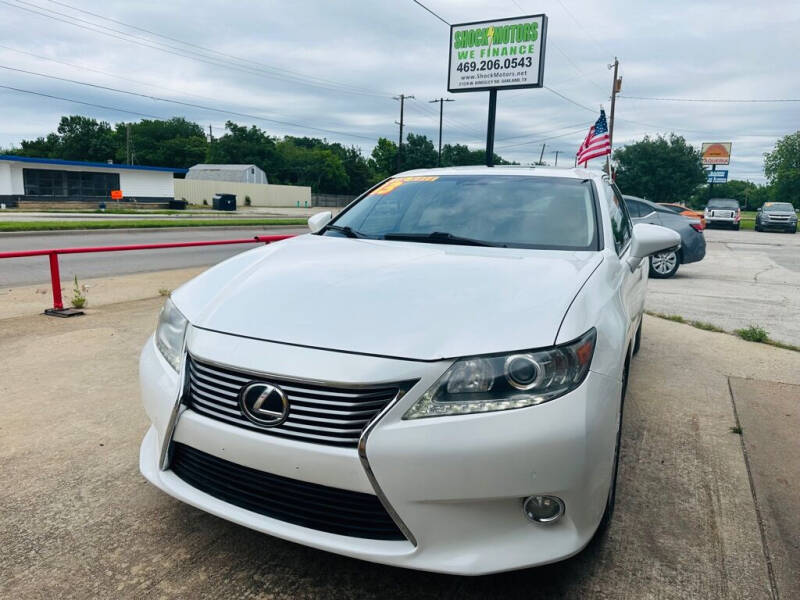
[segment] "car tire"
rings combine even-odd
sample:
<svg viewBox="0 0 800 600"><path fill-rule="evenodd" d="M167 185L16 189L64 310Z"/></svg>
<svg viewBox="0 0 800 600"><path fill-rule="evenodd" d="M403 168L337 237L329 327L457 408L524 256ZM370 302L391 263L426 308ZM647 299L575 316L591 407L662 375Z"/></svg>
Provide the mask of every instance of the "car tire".
<svg viewBox="0 0 800 600"><path fill-rule="evenodd" d="M736 223L733 227L733 229L737 231L740 230L740 223Z"/></svg>
<svg viewBox="0 0 800 600"><path fill-rule="evenodd" d="M680 265L680 258L677 251L671 251L658 253L650 257L649 276L653 278L664 279L673 277L677 271Z"/></svg>
<svg viewBox="0 0 800 600"><path fill-rule="evenodd" d="M793 234L797 233L797 225L796 225L792 228L794 229L789 230L789 233Z"/></svg>
<svg viewBox="0 0 800 600"><path fill-rule="evenodd" d="M755 229L756 232L760 232L763 231L760 225L756 224L754 229Z"/></svg>
<svg viewBox="0 0 800 600"><path fill-rule="evenodd" d="M643 316L637 329L634 340L634 344L632 353L634 355L638 354L641 345L643 322Z"/></svg>
<svg viewBox="0 0 800 600"><path fill-rule="evenodd" d="M622 424L624 409L624 405L627 388L630 366L630 354L626 359L623 371L623 378L619 412L618 415L618 426L614 454L612 475L610 485L607 501L601 520L595 535L596 538L603 534L607 529L612 519L615 505L617 480L618 476L621 442Z"/></svg>

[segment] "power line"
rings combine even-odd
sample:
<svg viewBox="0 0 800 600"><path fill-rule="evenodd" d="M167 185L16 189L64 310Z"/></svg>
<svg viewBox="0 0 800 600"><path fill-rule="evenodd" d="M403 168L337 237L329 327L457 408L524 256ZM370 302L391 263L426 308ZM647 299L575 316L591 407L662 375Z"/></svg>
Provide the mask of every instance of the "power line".
<svg viewBox="0 0 800 600"><path fill-rule="evenodd" d="M262 68L251 67L229 62L222 62L218 59L200 54L194 51L173 46L110 28L56 11L45 9L41 6L20 0L16 0L19 4L12 4L4 0L0 0L2 4L59 22L133 44L150 48L173 55L228 69L233 69L238 71L271 79L276 79L307 86L356 95L389 98L388 94L359 91L351 87L340 84L333 84L319 83L311 80L316 78L307 76L285 75L270 72ZM40 11L44 10L71 20L67 20ZM37 8L42 10L34 10L18 5L23 4ZM115 35L112 31L121 35Z"/></svg>
<svg viewBox="0 0 800 600"><path fill-rule="evenodd" d="M94 88L162 102L237 116L299 128L345 136L346 137L359 138L374 141L371 137L334 130L274 119L252 114L229 110L203 105L179 101L146 94L139 93L81 81L11 67L4 65L0 65L0 69L12 71Z"/></svg>
<svg viewBox="0 0 800 600"><path fill-rule="evenodd" d="M583 26L583 25L567 7L562 0L556 0L562 8L568 15L584 32L597 46L600 50L606 51L601 44L588 29Z"/></svg>
<svg viewBox="0 0 800 600"><path fill-rule="evenodd" d="M686 98L645 97L624 95L620 94L619 98L653 101L680 102L718 103L793 103L800 102L800 99L795 99L791 98L787 99L708 99Z"/></svg>
<svg viewBox="0 0 800 600"><path fill-rule="evenodd" d="M144 113L113 107L83 101L54 95L4 85L0 85L0 88L33 95L54 99L66 101L78 104L109 110L136 115L137 116L149 118L161 121L166 120L161 117Z"/></svg>
<svg viewBox="0 0 800 600"><path fill-rule="evenodd" d="M446 25L450 26L451 24L442 17L432 10L417 0L411 0L416 4L438 19Z"/></svg>
<svg viewBox="0 0 800 600"><path fill-rule="evenodd" d="M544 89L546 89L552 93L568 102L569 102L578 107L596 114L597 109L593 109L570 98L561 93L554 89L548 86L543 86Z"/></svg>
<svg viewBox="0 0 800 600"><path fill-rule="evenodd" d="M573 131L567 132L562 134L551 136L532 141L515 143L516 144L509 144L500 146L500 148L509 148L521 146L526 145L538 144L547 140L560 138L575 134L586 130L585 128L581 128Z"/></svg>
<svg viewBox="0 0 800 600"><path fill-rule="evenodd" d="M231 59L247 63L255 64L267 69L286 73L296 77L308 78L338 86L345 86L349 88L358 89L370 93L374 93L363 88L356 88L348 83L307 75L294 71L272 66L255 60L240 57L222 52L174 37L169 36L115 19L101 15L97 13L79 8L70 4L56 0L48 0L50 3L58 5L111 22L158 37L199 49L205 52L211 53Z"/></svg>

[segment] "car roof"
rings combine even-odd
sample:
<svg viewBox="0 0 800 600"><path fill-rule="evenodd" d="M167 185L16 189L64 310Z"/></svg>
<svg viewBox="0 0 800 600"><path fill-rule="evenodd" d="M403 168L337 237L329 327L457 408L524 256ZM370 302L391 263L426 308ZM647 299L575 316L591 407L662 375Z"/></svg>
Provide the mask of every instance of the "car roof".
<svg viewBox="0 0 800 600"><path fill-rule="evenodd" d="M602 170L598 169L545 167L537 166L507 165L490 167L477 165L469 166L421 169L407 171L396 174L395 177L418 176L470 175L497 175L543 177L562 177L576 179L600 179L606 176Z"/></svg>
<svg viewBox="0 0 800 600"><path fill-rule="evenodd" d="M663 210L659 205L651 201L638 197L630 195L623 195L623 198L627 200L634 200L648 205L655 209L659 209Z"/></svg>

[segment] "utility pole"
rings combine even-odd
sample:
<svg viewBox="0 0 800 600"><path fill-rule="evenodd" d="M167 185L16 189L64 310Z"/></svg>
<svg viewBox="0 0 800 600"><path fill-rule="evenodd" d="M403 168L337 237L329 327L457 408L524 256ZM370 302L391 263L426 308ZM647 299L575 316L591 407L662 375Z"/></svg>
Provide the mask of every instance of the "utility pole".
<svg viewBox="0 0 800 600"><path fill-rule="evenodd" d="M615 113L615 102L616 96L621 90L622 78L618 76L618 70L619 62L616 56L613 64L608 65L608 68L614 70L613 77L609 127L609 144L613 150L613 137ZM610 153L607 157L606 169L609 176L611 176L610 157Z"/></svg>
<svg viewBox="0 0 800 600"><path fill-rule="evenodd" d="M209 124L209 143L213 143L214 140L213 135L213 131L212 126L213 125Z"/></svg>
<svg viewBox="0 0 800 600"><path fill-rule="evenodd" d="M546 145L544 142L542 145L542 149L540 154L540 158L537 164L538 165L543 165L543 156L545 151Z"/></svg>
<svg viewBox="0 0 800 600"><path fill-rule="evenodd" d="M452 102L455 100L451 99L440 98L429 101L429 103L440 103L439 128L439 134L438 157L438 164L437 166L441 167L442 140L442 133L443 111L443 102Z"/></svg>
<svg viewBox="0 0 800 600"><path fill-rule="evenodd" d="M555 162L554 166L557 166L558 162L558 156L562 151L557 150L552 152L555 154Z"/></svg>
<svg viewBox="0 0 800 600"><path fill-rule="evenodd" d="M400 120L398 124L399 126L399 139L397 159L397 164L396 168L398 172L401 170L402 160L403 136L404 112L404 103L405 99L414 99L413 95L409 96L402 94L392 98L400 101Z"/></svg>
<svg viewBox="0 0 800 600"><path fill-rule="evenodd" d="M126 164L131 165L131 124L127 122L126 127Z"/></svg>

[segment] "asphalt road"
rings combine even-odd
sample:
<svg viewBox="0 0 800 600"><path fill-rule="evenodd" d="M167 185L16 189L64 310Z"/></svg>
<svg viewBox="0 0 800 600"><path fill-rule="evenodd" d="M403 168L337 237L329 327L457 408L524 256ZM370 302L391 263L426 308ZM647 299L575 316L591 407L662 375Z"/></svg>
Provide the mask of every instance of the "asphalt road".
<svg viewBox="0 0 800 600"><path fill-rule="evenodd" d="M785 502L758 513L739 436L728 430L736 421L727 375L800 383L800 354L647 317L641 351L633 361L625 409L616 511L608 532L575 558L550 566L478 578L451 577L382 566L322 552L248 530L178 502L147 483L138 472L138 447L148 423L138 398L137 356L154 323L162 298L106 305L79 319L48 319L37 315L1 320L0 435L0 598L246 598L270 600L305 598L393 599L592 598L632 600L741 599L795 598L792 578L798 565L774 561L784 556L775 553L770 532L798 513L798 483L787 466ZM796 441L787 427L785 438L754 438L754 443L771 443L775 448L764 459L796 452ZM531 543L536 543L535 529L520 515L520 527L531 529ZM735 399L743 418L747 389ZM773 509L788 519L769 523ZM765 410L766 417L783 418L783 411ZM323 327L330 314L314 315Z"/></svg>
<svg viewBox="0 0 800 600"><path fill-rule="evenodd" d="M35 235L0 235L0 251L26 250L65 247L102 246L234 239L243 239L258 235L304 233L308 231L306 227L237 227L220 230L213 230L200 228L86 232L78 234L69 234L46 232ZM81 280L90 278L211 265L255 246L244 245L217 246L124 252L65 255L59 258L62 281L67 282L76 275ZM50 282L47 257L30 257L0 260L0 288L4 288Z"/></svg>
<svg viewBox="0 0 800 600"><path fill-rule="evenodd" d="M729 331L754 325L762 326L773 339L800 346L800 238L800 234L770 233L740 230L736 231L712 229L706 230L707 254L702 261L682 266L673 278L665 280L651 279L648 287L647 308L654 311L712 323Z"/></svg>

